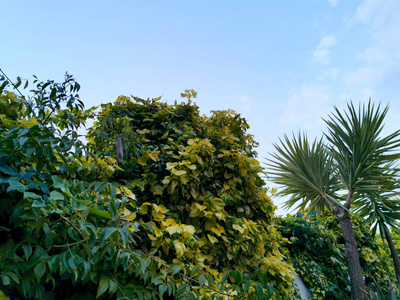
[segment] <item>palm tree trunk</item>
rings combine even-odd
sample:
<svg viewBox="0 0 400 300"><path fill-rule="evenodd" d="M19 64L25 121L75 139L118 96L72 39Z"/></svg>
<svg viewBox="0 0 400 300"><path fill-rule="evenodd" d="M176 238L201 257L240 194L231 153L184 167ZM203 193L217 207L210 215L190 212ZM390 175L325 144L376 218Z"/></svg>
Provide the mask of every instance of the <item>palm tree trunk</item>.
<svg viewBox="0 0 400 300"><path fill-rule="evenodd" d="M350 217L349 213L347 210L337 206L336 215L338 219L340 227L341 227L345 243L345 252L348 269L350 278L351 290L351 300L359 300L366 299L366 293L364 281L362 275L357 245L354 234L353 227Z"/></svg>
<svg viewBox="0 0 400 300"><path fill-rule="evenodd" d="M364 281L362 275L361 267L359 258L358 249L357 243L355 239L353 227L350 216L349 211L332 202L325 194L324 198L329 205L335 213L342 231L343 236L345 243L345 254L350 278L351 292L351 300L362 300L367 299L367 296ZM345 205L349 210L352 197L352 193L348 193Z"/></svg>
<svg viewBox="0 0 400 300"><path fill-rule="evenodd" d="M388 229L389 228L385 228L385 235L387 242L388 243L392 258L394 263L395 271L398 282L400 282L400 260L396 249L394 244L390 233Z"/></svg>

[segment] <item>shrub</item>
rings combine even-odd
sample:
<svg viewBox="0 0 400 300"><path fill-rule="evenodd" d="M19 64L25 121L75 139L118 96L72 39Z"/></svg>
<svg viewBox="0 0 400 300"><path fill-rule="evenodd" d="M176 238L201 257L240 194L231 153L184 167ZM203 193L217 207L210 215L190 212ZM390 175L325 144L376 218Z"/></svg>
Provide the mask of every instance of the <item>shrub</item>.
<svg viewBox="0 0 400 300"><path fill-rule="evenodd" d="M288 216L280 219L281 228L283 237L287 238L289 242L287 248L293 261L296 273L299 274L312 294L314 299L350 299L350 288L348 274L345 257L343 256L344 250L344 240L337 222L333 217L327 216L316 219L314 213L306 217L301 213L296 216ZM391 265L390 253L386 253L383 247L380 246L378 240L370 234L370 229L363 219L356 215L352 215L355 235L360 253L360 261L362 268L364 278L367 286L374 284L374 277L380 286L387 286L387 276L395 277L393 269Z"/></svg>

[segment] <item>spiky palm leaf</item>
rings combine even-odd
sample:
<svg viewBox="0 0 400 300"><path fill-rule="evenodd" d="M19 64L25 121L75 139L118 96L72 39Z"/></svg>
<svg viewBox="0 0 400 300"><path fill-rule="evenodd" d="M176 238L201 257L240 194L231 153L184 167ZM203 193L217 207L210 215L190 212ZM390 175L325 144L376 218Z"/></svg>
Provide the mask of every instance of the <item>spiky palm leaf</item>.
<svg viewBox="0 0 400 300"><path fill-rule="evenodd" d="M271 154L274 159L269 159L268 165L270 170L269 175L272 180L284 188L278 193L283 196L288 196L292 197L284 204L288 208L297 204L296 210L304 211L317 211L318 214L322 213L326 208L330 209L325 197L329 197L334 202L338 202L338 197L335 192L338 190L337 180L332 171L333 163L321 139L315 140L310 144L305 134L299 133L296 137L294 134L291 140L285 135L284 140L280 140L280 145L274 144L277 154Z"/></svg>
<svg viewBox="0 0 400 300"><path fill-rule="evenodd" d="M400 152L392 152L400 147L399 130L385 137L380 137L384 124L383 122L388 110L388 105L381 112L380 105L376 107L369 101L367 105L359 106L358 112L351 101L348 105L348 109L343 115L336 106L334 113L325 121L328 126L328 133L324 135L331 144L330 153L337 165L337 173L338 179L347 190L352 193L358 192L363 193L373 192L385 188L386 190L394 188L396 181L393 172L393 162L400 158Z"/></svg>
<svg viewBox="0 0 400 300"><path fill-rule="evenodd" d="M390 227L397 231L400 224L400 197L395 193L381 193L383 194L378 193L369 193L368 196L358 198L354 201L355 211L357 213L366 219L372 225L371 230L374 235L379 231L383 240L385 240L384 234Z"/></svg>

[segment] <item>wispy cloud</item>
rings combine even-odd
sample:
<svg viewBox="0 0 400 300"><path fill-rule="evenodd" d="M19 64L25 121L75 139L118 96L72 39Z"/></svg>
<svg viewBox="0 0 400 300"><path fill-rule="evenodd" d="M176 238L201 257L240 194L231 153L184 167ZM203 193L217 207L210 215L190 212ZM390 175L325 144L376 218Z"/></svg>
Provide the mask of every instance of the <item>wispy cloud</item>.
<svg viewBox="0 0 400 300"><path fill-rule="evenodd" d="M238 100L237 103L236 103L239 108L239 112L243 113L248 112L250 111L252 106L252 102L251 98L248 97L243 95L240 95Z"/></svg>
<svg viewBox="0 0 400 300"><path fill-rule="evenodd" d="M333 80L337 79L339 75L339 68L329 68L321 71L321 73L317 75L316 79L318 80L322 80L326 79Z"/></svg>
<svg viewBox="0 0 400 300"><path fill-rule="evenodd" d="M330 48L337 44L337 40L335 36L336 35L330 35L322 38L319 44L313 52L312 54L315 61L322 65L328 65L330 62Z"/></svg>
<svg viewBox="0 0 400 300"><path fill-rule="evenodd" d="M310 129L322 126L323 122L321 119L330 109L331 97L326 87L317 85L303 84L300 88L290 96L285 106L285 110L282 116L281 122L282 124L299 123L303 123L305 129Z"/></svg>
<svg viewBox="0 0 400 300"><path fill-rule="evenodd" d="M372 33L370 43L366 48L359 53L357 57L362 65L355 69L348 71L345 77L345 85L349 88L356 89L367 97L380 97L375 100L383 100L388 101L393 100L398 101L398 95L400 92L400 87L398 83L398 79L400 75L400 7L400 1L394 0L378 1L380 0L365 0L358 7L353 18L369 27Z"/></svg>
<svg viewBox="0 0 400 300"><path fill-rule="evenodd" d="M380 0L365 0L357 9L355 15L356 20L363 22L372 27L372 38L371 45L359 56L370 61L374 60L393 59L400 60L400 17L399 19L400 11L400 1L394 0L378 1Z"/></svg>
<svg viewBox="0 0 400 300"><path fill-rule="evenodd" d="M338 0L328 0L328 3L332 6L330 7L334 7L338 5Z"/></svg>

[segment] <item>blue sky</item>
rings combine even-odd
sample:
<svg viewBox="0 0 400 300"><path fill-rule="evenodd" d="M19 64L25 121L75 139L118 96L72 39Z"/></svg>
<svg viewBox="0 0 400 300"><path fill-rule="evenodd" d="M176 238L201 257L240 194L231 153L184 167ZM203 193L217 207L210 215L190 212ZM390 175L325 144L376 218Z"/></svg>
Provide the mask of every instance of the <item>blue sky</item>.
<svg viewBox="0 0 400 300"><path fill-rule="evenodd" d="M179 94L185 89L195 89L198 93L197 104L205 115L211 110L234 109L247 119L251 132L259 143L259 158L262 163L273 149L272 144L285 134L304 130L311 136L320 136L324 126L322 118L332 111L333 106L344 107L351 98L355 103L371 100L391 105L385 127L389 133L400 128L400 3L396 0L374 0L354 1L332 0L272 1L253 0L175 1L165 0L161 1L30 1L0 0L2 33L0 43L0 68L12 78L20 76L31 80L33 73L43 80L50 79L61 80L66 71L74 75L82 87L80 94L87 108L115 100L121 94L145 98L162 96L165 101L180 100ZM274 199L279 208L282 200Z"/></svg>

